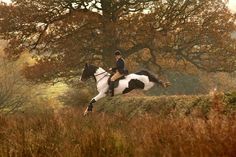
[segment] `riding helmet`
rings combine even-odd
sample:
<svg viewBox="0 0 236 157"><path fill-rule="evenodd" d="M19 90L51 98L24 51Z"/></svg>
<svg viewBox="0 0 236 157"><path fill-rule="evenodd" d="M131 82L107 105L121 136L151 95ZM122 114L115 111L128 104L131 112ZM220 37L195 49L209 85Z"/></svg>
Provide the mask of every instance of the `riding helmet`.
<svg viewBox="0 0 236 157"><path fill-rule="evenodd" d="M118 50L117 49L114 53L115 56L121 55L121 52Z"/></svg>

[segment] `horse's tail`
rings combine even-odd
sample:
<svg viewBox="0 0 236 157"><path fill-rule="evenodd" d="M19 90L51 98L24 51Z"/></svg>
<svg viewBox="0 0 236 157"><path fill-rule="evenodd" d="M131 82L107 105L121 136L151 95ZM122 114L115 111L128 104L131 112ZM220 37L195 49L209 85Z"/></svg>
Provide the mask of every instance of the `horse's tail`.
<svg viewBox="0 0 236 157"><path fill-rule="evenodd" d="M134 74L143 75L147 76L150 82L152 82L156 83L161 84L163 81L159 79L159 78L150 72L146 70L142 70Z"/></svg>
<svg viewBox="0 0 236 157"><path fill-rule="evenodd" d="M136 74L140 75L144 75L148 77L149 81L152 82L156 83L164 87L166 87L170 86L170 83L169 82L165 82L162 80L157 77L159 76L156 76L147 70L142 70L136 73Z"/></svg>

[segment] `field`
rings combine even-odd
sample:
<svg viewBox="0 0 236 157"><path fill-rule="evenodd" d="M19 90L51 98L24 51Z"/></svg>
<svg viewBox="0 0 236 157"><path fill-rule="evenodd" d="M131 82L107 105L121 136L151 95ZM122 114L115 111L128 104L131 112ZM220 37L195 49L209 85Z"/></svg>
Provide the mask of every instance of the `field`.
<svg viewBox="0 0 236 157"><path fill-rule="evenodd" d="M158 97L148 97L134 98L126 97L122 99L118 97L111 100L105 99L96 106L94 112L85 118L82 114L84 108L76 107L78 108L69 107L57 110L27 111L6 116L2 115L0 119L0 156L23 157L45 157L49 156L62 157L80 157L84 156L89 157L100 157L115 156L124 157L131 156L150 157L163 156L174 157L181 156L185 157L194 156L198 157L201 156L219 157L236 156L236 123L235 106L231 98L220 94L211 96L188 96Z"/></svg>
<svg viewBox="0 0 236 157"><path fill-rule="evenodd" d="M236 157L236 11L231 0L13 0L0 0L0 157ZM132 74L124 82L120 82L115 90L125 92L131 89L148 89L154 84L153 88L147 91L135 90L124 95L100 99L107 91L109 83L108 78L109 74L118 73L122 74L127 69ZM93 112L85 116L83 114L89 103L93 103L95 99ZM168 82L172 85L167 88L163 85ZM150 71L137 73L143 70Z"/></svg>

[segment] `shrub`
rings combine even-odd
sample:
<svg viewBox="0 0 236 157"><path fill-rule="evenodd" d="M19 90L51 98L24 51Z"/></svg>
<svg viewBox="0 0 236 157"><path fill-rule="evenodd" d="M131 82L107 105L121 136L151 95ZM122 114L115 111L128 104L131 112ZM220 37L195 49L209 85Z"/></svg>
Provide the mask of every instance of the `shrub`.
<svg viewBox="0 0 236 157"><path fill-rule="evenodd" d="M3 59L0 59L0 112L9 113L13 112L18 109L25 105L29 100L31 88L30 87L30 83L28 82L21 76L19 66L17 62L13 62L7 61Z"/></svg>
<svg viewBox="0 0 236 157"><path fill-rule="evenodd" d="M27 112L23 114L19 113L7 116L0 116L0 156L9 156L26 157L40 156L47 157L52 156L57 157L61 156L72 157L81 157L86 156L95 157L120 156L118 157L135 156L141 157L148 156L180 156L184 157L195 156L223 156L227 157L234 156L236 152L236 136L235 132L236 122L236 118L234 114L230 115L225 115L218 112L207 119L198 117L198 118L190 116L177 117L169 115L164 117L151 114L147 114L137 115L131 119L120 113L114 113L114 115L95 113L84 118L80 109L70 108L66 109L62 109L56 113L46 110L40 113L33 113Z"/></svg>

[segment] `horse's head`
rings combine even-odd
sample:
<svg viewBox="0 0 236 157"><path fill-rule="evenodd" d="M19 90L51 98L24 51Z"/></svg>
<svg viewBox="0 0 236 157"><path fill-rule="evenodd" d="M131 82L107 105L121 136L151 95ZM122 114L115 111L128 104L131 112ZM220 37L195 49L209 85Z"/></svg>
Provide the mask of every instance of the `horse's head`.
<svg viewBox="0 0 236 157"><path fill-rule="evenodd" d="M99 67L97 67L93 65L88 64L86 63L83 70L81 77L80 81L81 79L81 81L85 81L92 77L94 77L94 75L96 72L98 68Z"/></svg>

